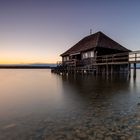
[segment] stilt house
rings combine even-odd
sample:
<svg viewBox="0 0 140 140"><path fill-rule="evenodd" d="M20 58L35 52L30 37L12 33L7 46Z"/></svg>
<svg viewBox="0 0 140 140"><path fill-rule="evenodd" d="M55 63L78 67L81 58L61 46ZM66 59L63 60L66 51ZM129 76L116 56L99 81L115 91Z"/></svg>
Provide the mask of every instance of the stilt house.
<svg viewBox="0 0 140 140"><path fill-rule="evenodd" d="M96 69L100 67L102 72L102 68L101 65L111 64L112 65L117 65L117 62L119 62L119 66L121 65L121 67L125 68L129 65L127 65L128 59L128 54L130 51L130 50L124 47L103 33L99 31L99 32L90 35L86 37L81 40L76 44L72 47L62 54L61 53L62 59L62 64L66 66L67 67L84 67L88 66L92 67L96 67ZM123 54L123 58L122 56ZM120 63L121 61L122 63Z"/></svg>

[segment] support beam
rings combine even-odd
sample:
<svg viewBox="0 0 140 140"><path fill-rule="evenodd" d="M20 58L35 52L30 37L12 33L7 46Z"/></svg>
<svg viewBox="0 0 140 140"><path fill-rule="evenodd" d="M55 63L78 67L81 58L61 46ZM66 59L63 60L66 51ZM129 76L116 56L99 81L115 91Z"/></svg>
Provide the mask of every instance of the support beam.
<svg viewBox="0 0 140 140"><path fill-rule="evenodd" d="M106 66L106 75L108 76L109 75L109 71L108 64Z"/></svg>
<svg viewBox="0 0 140 140"><path fill-rule="evenodd" d="M136 78L136 63L134 63L133 76L133 78Z"/></svg>
<svg viewBox="0 0 140 140"><path fill-rule="evenodd" d="M113 74L113 65L111 65L111 77Z"/></svg>
<svg viewBox="0 0 140 140"><path fill-rule="evenodd" d="M128 63L128 73L129 79L131 76L131 65L132 64Z"/></svg>

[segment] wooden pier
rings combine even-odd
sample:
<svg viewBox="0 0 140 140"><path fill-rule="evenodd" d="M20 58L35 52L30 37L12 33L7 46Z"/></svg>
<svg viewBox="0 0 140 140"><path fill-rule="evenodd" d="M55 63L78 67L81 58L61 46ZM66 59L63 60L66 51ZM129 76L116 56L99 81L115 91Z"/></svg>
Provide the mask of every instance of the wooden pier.
<svg viewBox="0 0 140 140"><path fill-rule="evenodd" d="M133 76L136 77L136 64L139 63L140 63L140 51L134 51L132 52L122 53L107 55L103 55L92 58L85 59L83 60L78 60L74 59L64 62L66 63L59 62L57 63L57 67L52 69L52 72L60 74L73 74L77 73L84 74L97 74L95 75L102 74L111 75L114 73L128 73L130 77L131 75L131 70L130 72L131 66L132 63L133 65L133 70L134 68Z"/></svg>

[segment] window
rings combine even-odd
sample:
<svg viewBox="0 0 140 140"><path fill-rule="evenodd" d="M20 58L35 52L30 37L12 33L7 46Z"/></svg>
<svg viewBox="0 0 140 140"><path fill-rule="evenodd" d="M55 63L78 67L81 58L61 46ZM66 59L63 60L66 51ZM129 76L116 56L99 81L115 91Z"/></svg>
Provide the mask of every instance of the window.
<svg viewBox="0 0 140 140"><path fill-rule="evenodd" d="M85 56L85 58L88 58L88 53L86 51Z"/></svg>
<svg viewBox="0 0 140 140"><path fill-rule="evenodd" d="M87 51L89 52L84 52L82 55L83 60L84 59L94 57L94 51Z"/></svg>
<svg viewBox="0 0 140 140"><path fill-rule="evenodd" d="M67 56L66 58L67 62L69 60L69 56Z"/></svg>
<svg viewBox="0 0 140 140"><path fill-rule="evenodd" d="M82 56L83 60L85 57L85 53L83 53Z"/></svg>
<svg viewBox="0 0 140 140"><path fill-rule="evenodd" d="M94 51L91 51L91 57L94 57Z"/></svg>
<svg viewBox="0 0 140 140"><path fill-rule="evenodd" d="M65 56L67 57L63 57L63 61L68 61L69 60L69 56Z"/></svg>
<svg viewBox="0 0 140 140"><path fill-rule="evenodd" d="M66 57L63 57L63 61L66 61Z"/></svg>

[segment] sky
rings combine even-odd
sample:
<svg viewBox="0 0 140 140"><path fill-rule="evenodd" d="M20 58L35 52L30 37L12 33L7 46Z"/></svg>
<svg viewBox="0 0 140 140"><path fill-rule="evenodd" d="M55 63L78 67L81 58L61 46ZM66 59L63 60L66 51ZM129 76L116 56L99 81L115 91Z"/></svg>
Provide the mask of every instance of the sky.
<svg viewBox="0 0 140 140"><path fill-rule="evenodd" d="M101 31L125 47L132 50L140 50L140 0L134 0L133 1L127 0L64 0L0 0L0 64L13 64L36 63L55 63L61 60L60 54L61 54L75 44L84 37L89 35L91 28L93 33Z"/></svg>

